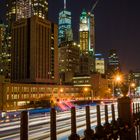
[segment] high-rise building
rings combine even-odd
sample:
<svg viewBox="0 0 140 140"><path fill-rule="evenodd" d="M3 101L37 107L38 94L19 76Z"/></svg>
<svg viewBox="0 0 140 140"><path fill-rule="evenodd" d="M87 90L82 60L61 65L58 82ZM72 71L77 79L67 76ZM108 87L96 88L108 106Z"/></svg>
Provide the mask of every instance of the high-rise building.
<svg viewBox="0 0 140 140"><path fill-rule="evenodd" d="M84 52L88 53L89 51L89 32L88 21L87 12L84 10L83 10L80 17L80 26L79 30L80 34L80 49L83 53Z"/></svg>
<svg viewBox="0 0 140 140"><path fill-rule="evenodd" d="M94 27L94 16L92 14L88 14L85 10L83 10L80 17L80 26L79 31L80 49L81 53L80 58L80 73L89 75L89 74L94 72L95 70L95 60L94 56L95 46L95 40L94 36L95 38Z"/></svg>
<svg viewBox="0 0 140 140"><path fill-rule="evenodd" d="M73 39L73 35L71 21L71 12L67 11L66 6L66 0L64 0L64 8L59 14L59 24L58 22L59 27L58 42L60 46L60 43L67 41L72 41Z"/></svg>
<svg viewBox="0 0 140 140"><path fill-rule="evenodd" d="M107 72L109 76L114 75L112 74L116 73L120 71L120 64L118 56L116 50L112 49L109 51L108 61L107 68Z"/></svg>
<svg viewBox="0 0 140 140"><path fill-rule="evenodd" d="M21 19L22 18L28 18L32 16L32 15L36 15L41 18L46 19L47 19L48 15L48 1L46 0L17 0L19 1L15 0L7 0L6 3L7 8L7 12L6 17L7 15L7 20L9 23L10 24L17 20Z"/></svg>
<svg viewBox="0 0 140 140"><path fill-rule="evenodd" d="M3 50L4 44L5 32L5 28L4 24L0 21L0 75L3 75L3 70L4 72L3 65Z"/></svg>
<svg viewBox="0 0 140 140"><path fill-rule="evenodd" d="M39 17L44 19L48 19L48 0L30 0L30 1L32 5L32 13L33 15L37 15Z"/></svg>
<svg viewBox="0 0 140 140"><path fill-rule="evenodd" d="M94 14L88 13L88 20L89 34L89 52L94 55L93 56L95 55L95 25Z"/></svg>
<svg viewBox="0 0 140 140"><path fill-rule="evenodd" d="M16 20L18 20L22 18L30 18L32 16L33 10L32 12L32 7L31 0L18 0L16 3L16 11L17 9L16 16Z"/></svg>
<svg viewBox="0 0 140 140"><path fill-rule="evenodd" d="M7 27L4 23L0 21L0 75L2 75L7 79L11 78L10 77L10 65L11 67L10 62L11 59L10 58L10 51L7 45L5 39L6 41L6 31Z"/></svg>
<svg viewBox="0 0 140 140"><path fill-rule="evenodd" d="M105 61L102 55L103 54L95 54L95 71L101 74L105 74Z"/></svg>
<svg viewBox="0 0 140 140"><path fill-rule="evenodd" d="M3 17L5 24L7 25L6 28L5 46L4 51L5 59L4 57L6 69L6 76L8 75L10 78L11 66L11 38L12 40L11 36L12 32L11 34L12 26L13 22L14 22L23 18L28 18L34 15L36 15L44 19L47 19L48 11L48 1L46 0L5 0L0 3L0 10L3 10L1 11L6 12L5 17ZM4 6L5 8L5 9L3 8Z"/></svg>
<svg viewBox="0 0 140 140"><path fill-rule="evenodd" d="M60 44L59 51L59 70L61 81L64 83L70 83L72 82L72 78L74 75L74 74L79 72L79 62L80 52L79 45L72 41L66 41L68 42L64 42Z"/></svg>
<svg viewBox="0 0 140 140"><path fill-rule="evenodd" d="M95 54L95 26L94 15L90 13L88 13L84 10L83 10L80 17L80 26L79 30L80 34L80 44L81 48L80 46L82 52L90 53L90 54L94 56Z"/></svg>
<svg viewBox="0 0 140 140"><path fill-rule="evenodd" d="M11 80L12 82L31 83L57 83L58 77L58 57L57 52L58 54L57 40L57 36L58 32L57 25L54 24L47 20L35 16L32 17L27 19L22 19L18 21L17 21L13 24L12 33L12 65Z"/></svg>

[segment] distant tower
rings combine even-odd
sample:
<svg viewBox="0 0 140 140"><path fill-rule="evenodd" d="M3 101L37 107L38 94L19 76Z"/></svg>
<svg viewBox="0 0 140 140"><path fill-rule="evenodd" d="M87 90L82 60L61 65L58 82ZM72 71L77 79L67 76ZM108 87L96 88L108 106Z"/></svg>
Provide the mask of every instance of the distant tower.
<svg viewBox="0 0 140 140"><path fill-rule="evenodd" d="M59 27L58 40L58 42L59 44L66 41L72 41L73 39L73 35L71 21L71 12L67 11L66 8L66 0L64 0L64 8L59 14L59 24L58 22Z"/></svg>
<svg viewBox="0 0 140 140"><path fill-rule="evenodd" d="M83 53L84 52L88 53L89 51L89 32L88 21L87 12L84 10L83 10L80 17L80 26L79 30L80 34L80 49Z"/></svg>
<svg viewBox="0 0 140 140"><path fill-rule="evenodd" d="M94 55L93 56L95 55L95 23L94 14L88 13L88 21L89 35L89 52Z"/></svg>
<svg viewBox="0 0 140 140"><path fill-rule="evenodd" d="M120 71L120 64L119 59L117 53L117 51L113 49L112 48L109 52L108 61L107 69L108 75L114 75L112 74L116 73Z"/></svg>
<svg viewBox="0 0 140 140"><path fill-rule="evenodd" d="M95 54L95 71L101 74L105 74L105 60L102 55L103 54Z"/></svg>
<svg viewBox="0 0 140 140"><path fill-rule="evenodd" d="M18 20L22 18L30 18L32 15L32 5L30 0L19 0L18 2L17 0L16 9L17 9L16 16L16 20Z"/></svg>

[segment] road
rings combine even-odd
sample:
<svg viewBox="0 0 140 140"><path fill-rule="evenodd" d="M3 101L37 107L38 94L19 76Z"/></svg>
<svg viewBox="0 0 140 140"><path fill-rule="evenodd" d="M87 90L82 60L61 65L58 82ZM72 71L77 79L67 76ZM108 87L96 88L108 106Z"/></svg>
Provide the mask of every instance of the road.
<svg viewBox="0 0 140 140"><path fill-rule="evenodd" d="M34 116L30 116L29 121L29 139L32 140L50 140L50 118L49 113L44 115L33 117ZM71 111L66 111L64 112L58 112L57 115L57 139L60 140L66 140L70 134L71 132L70 112ZM14 122L10 122L2 123L0 125L0 140L20 140L20 133L19 135L20 129L20 120L18 120ZM82 136L86 126L85 117L85 109L78 109L76 110L77 122L77 131L80 136ZM90 108L91 118L91 127L93 128L95 127L97 123L96 114L96 108L95 106L91 106ZM103 124L104 122L104 109L102 105L101 107L101 118ZM110 104L108 109L109 115L109 119L111 122L111 109ZM117 109L116 105L115 104L115 109ZM116 113L116 119L117 117L117 111Z"/></svg>

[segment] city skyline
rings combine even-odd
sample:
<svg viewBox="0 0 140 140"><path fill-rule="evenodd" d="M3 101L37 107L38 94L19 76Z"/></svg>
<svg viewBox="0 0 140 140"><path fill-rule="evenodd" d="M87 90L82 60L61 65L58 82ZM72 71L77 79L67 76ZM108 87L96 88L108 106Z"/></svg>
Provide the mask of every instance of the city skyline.
<svg viewBox="0 0 140 140"><path fill-rule="evenodd" d="M140 50L139 45L140 44L139 35L140 30L139 26L140 20L139 16L140 10L138 6L140 2L136 2L134 3L133 4L131 0L123 0L125 1L117 0L113 1L109 0L105 2L101 0L100 0L94 11L95 20L96 46L95 44L96 52L97 53L101 53L105 54L106 58L110 49L116 49L118 53L122 67L123 72L127 72L130 70L139 70L139 62L138 62L140 58L139 53ZM67 0L67 8L72 14L72 24L74 35L74 40L78 40L79 18L80 14L84 8L86 11L90 11L93 5L96 1L94 0L90 0L88 1L90 2L77 0L78 1L71 0ZM58 12L63 9L63 0L59 0L53 1L49 0L49 19L50 19L55 22L58 23ZM133 49L133 54L132 52Z"/></svg>

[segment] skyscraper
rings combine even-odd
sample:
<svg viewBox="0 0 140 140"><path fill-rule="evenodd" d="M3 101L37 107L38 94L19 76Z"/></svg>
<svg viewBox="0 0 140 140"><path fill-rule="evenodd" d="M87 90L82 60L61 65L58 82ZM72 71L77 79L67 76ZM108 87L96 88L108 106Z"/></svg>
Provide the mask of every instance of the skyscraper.
<svg viewBox="0 0 140 140"><path fill-rule="evenodd" d="M32 5L32 11L33 15L37 15L39 17L44 19L48 19L48 0L30 0Z"/></svg>
<svg viewBox="0 0 140 140"><path fill-rule="evenodd" d="M80 17L80 26L79 30L80 34L80 49L83 53L84 52L88 53L89 51L89 30L88 21L87 12L84 10L83 10Z"/></svg>
<svg viewBox="0 0 140 140"><path fill-rule="evenodd" d="M103 54L95 54L95 71L101 74L105 74L105 60L102 55Z"/></svg>
<svg viewBox="0 0 140 140"><path fill-rule="evenodd" d="M18 0L16 3L16 11L17 9L16 16L16 20L18 20L22 18L27 18L31 17L33 13L32 8L31 0Z"/></svg>
<svg viewBox="0 0 140 140"><path fill-rule="evenodd" d="M24 18L28 18L34 15L36 15L44 19L47 19L48 11L48 1L46 0L4 0L6 1L2 1L0 7L5 13L6 11L5 17L3 17L6 25L7 25L6 28L5 46L4 52L5 54L5 62L8 62L4 64L9 66L6 67L10 69L8 69L6 70L9 76L10 76L11 69L11 39L12 39L11 35L12 25L14 22ZM5 10L2 8L5 7Z"/></svg>
<svg viewBox="0 0 140 140"><path fill-rule="evenodd" d="M115 73L119 72L120 70L120 64L118 56L116 50L112 49L109 51L108 61L107 70L108 75L110 75L110 76L114 74Z"/></svg>
<svg viewBox="0 0 140 140"><path fill-rule="evenodd" d="M64 0L64 8L59 14L59 24L58 22L59 27L58 42L60 44L62 42L68 41L72 41L73 39L73 35L71 23L71 12L67 11L66 6L66 0Z"/></svg>
<svg viewBox="0 0 140 140"><path fill-rule="evenodd" d="M31 83L56 83L58 79L58 57L57 52L58 54L57 41L57 36L58 32L57 25L54 24L47 20L34 16L32 17L27 19L22 19L18 21L13 24L12 33L12 73L11 78L12 82Z"/></svg>
<svg viewBox="0 0 140 140"><path fill-rule="evenodd" d="M72 78L74 75L74 74L79 72L79 64L80 50L78 44L72 41L66 41L68 42L64 42L60 44L59 51L59 67L60 77L62 81L62 82L67 83L68 83L72 82Z"/></svg>
<svg viewBox="0 0 140 140"><path fill-rule="evenodd" d="M3 75L3 70L4 72L3 65L3 51L4 43L5 31L5 27L3 23L2 22L1 20L0 23L0 75Z"/></svg>
<svg viewBox="0 0 140 140"><path fill-rule="evenodd" d="M94 57L95 53L95 25L94 14L88 13L88 21L89 35L89 51Z"/></svg>
<svg viewBox="0 0 140 140"><path fill-rule="evenodd" d="M79 32L80 48L81 52L80 59L80 73L86 74L90 75L89 74L94 72L95 70L95 63L94 54L95 48L94 50L95 46L94 31L94 19L93 15L89 14L84 10L83 10L80 17L80 23Z"/></svg>
<svg viewBox="0 0 140 140"><path fill-rule="evenodd" d="M80 45L81 51L86 52L87 54L87 52L94 56L95 52L95 26L94 15L90 13L88 13L84 10L83 10L80 17L80 26L79 30L80 34Z"/></svg>

